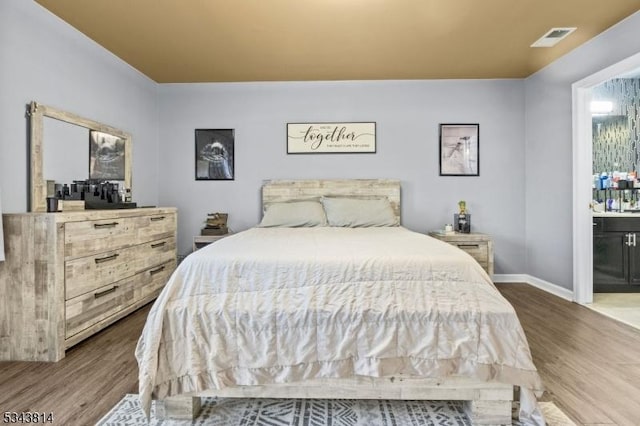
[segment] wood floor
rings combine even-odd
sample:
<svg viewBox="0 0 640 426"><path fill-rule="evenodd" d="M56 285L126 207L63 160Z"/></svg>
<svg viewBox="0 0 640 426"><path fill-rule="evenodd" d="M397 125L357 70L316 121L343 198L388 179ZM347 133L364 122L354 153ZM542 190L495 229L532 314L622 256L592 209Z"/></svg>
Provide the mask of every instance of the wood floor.
<svg viewBox="0 0 640 426"><path fill-rule="evenodd" d="M579 425L640 425L640 331L577 304L571 303L525 284L498 284L499 289L514 306L526 332L531 348L534 361L541 374L547 390L543 399L553 401ZM55 425L92 425L104 415L127 393L137 393L137 367L133 352L149 309L148 305L68 351L66 358L57 363L0 362L0 415L5 411L24 411L53 412Z"/></svg>

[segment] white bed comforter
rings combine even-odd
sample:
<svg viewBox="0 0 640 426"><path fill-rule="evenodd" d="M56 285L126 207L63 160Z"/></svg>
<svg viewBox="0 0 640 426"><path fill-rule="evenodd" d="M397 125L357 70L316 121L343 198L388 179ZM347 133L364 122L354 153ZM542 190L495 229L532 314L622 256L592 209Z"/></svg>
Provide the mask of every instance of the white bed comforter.
<svg viewBox="0 0 640 426"><path fill-rule="evenodd" d="M151 310L136 350L139 367L139 387L142 406L149 413L151 399L230 386L288 382L324 377L381 376L404 374L431 377L462 375L521 386L521 420L531 424L544 424L533 395L542 388L521 326L513 308L499 293L484 270L467 254L448 244L401 227L381 228L254 228L223 239L190 255L179 265Z"/></svg>

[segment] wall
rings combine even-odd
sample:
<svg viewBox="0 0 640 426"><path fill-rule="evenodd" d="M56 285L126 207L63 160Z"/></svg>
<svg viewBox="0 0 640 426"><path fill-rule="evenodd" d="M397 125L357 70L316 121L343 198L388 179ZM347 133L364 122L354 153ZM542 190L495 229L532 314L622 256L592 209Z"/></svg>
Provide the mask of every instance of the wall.
<svg viewBox="0 0 640 426"><path fill-rule="evenodd" d="M525 146L526 169L526 220L527 274L569 289L573 287L572 211L573 205L571 190L572 184L572 84L640 51L640 13L636 13L585 44L554 62L525 80L526 114Z"/></svg>
<svg viewBox="0 0 640 426"><path fill-rule="evenodd" d="M208 212L229 212L229 226L237 231L256 225L260 219L260 187L263 180L283 178L396 178L402 181L402 222L408 228L419 231L438 229L451 222L459 200L466 200L471 214L473 230L492 234L495 239L497 273L521 273L524 269L524 94L522 80L330 82L205 84L170 84L160 86L160 203L179 207L179 253L190 252L191 236L199 234ZM377 125L377 154L286 155L286 122L375 121ZM480 123L480 177L439 177L438 146L438 123ZM235 181L195 181L194 129L235 128Z"/></svg>
<svg viewBox="0 0 640 426"><path fill-rule="evenodd" d="M158 204L157 105L157 84L140 73L34 2L21 0L1 0L0 5L0 145L0 186L2 190L2 206L5 212L23 212L27 210L28 188L28 154L27 121L25 117L26 105L33 100L65 110L127 131L133 135L133 183L135 199L141 204Z"/></svg>

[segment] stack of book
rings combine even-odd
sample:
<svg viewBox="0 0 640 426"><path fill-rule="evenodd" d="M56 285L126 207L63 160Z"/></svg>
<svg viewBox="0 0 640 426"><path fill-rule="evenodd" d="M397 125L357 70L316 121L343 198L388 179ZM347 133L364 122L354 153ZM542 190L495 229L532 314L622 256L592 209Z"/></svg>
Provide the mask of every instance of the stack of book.
<svg viewBox="0 0 640 426"><path fill-rule="evenodd" d="M201 231L201 235L223 235L228 233L227 223L228 213L209 213L207 216L206 223L205 227Z"/></svg>

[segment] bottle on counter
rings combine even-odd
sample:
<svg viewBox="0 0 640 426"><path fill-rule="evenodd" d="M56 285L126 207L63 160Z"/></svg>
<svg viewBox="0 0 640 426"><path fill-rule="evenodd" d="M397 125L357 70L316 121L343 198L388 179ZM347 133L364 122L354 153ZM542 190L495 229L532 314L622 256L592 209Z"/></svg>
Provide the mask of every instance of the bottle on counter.
<svg viewBox="0 0 640 426"><path fill-rule="evenodd" d="M600 188L598 189L607 189L607 182L608 176L606 172L602 172L600 176Z"/></svg>

